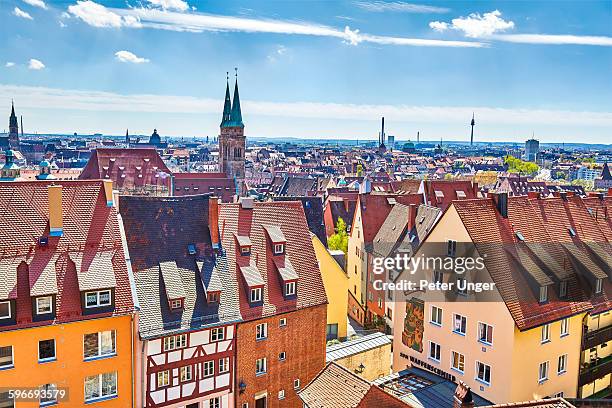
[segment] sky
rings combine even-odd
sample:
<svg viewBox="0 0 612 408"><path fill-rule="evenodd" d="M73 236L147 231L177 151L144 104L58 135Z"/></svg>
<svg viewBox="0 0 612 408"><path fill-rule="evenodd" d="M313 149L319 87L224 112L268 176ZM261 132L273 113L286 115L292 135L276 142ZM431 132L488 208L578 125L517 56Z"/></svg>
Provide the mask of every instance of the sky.
<svg viewBox="0 0 612 408"><path fill-rule="evenodd" d="M0 112L7 112L7 120L0 131L7 127L12 98L18 115L23 115L25 133L70 133L139 134L150 135L155 127L162 136L216 136L219 131L227 71L232 87L237 69L246 136L352 139L375 139L380 128L380 117L385 115L386 133L400 140L415 140L418 130L422 140L469 140L471 113L475 113L475 140L521 142L533 136L543 142L612 143L612 1L475 1L405 2L400 0L308 1L82 0L0 0Z"/></svg>

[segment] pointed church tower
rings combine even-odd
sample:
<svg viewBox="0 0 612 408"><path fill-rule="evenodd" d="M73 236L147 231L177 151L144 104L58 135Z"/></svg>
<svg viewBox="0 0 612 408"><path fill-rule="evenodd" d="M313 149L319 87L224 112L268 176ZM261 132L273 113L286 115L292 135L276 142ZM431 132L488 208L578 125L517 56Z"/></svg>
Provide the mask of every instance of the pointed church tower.
<svg viewBox="0 0 612 408"><path fill-rule="evenodd" d="M14 106L14 102L12 105L11 114L9 120L9 134L8 138L10 149L18 149L20 143L19 138L19 128L17 116L16 117Z"/></svg>
<svg viewBox="0 0 612 408"><path fill-rule="evenodd" d="M237 194L241 195L244 191L245 163L245 152L246 138L244 134L244 126L242 118L237 80L237 68L236 75L233 103L230 104L229 83L226 83L226 93L222 120L220 128L219 143L219 163L220 171L226 173L227 177L235 178Z"/></svg>

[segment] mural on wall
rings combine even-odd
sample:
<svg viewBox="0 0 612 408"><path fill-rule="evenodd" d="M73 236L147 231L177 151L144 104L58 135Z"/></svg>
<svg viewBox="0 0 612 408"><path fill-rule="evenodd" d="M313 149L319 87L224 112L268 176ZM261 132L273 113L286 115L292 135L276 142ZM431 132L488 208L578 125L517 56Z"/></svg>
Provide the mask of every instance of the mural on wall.
<svg viewBox="0 0 612 408"><path fill-rule="evenodd" d="M406 303L406 313L404 321L404 326L402 334L402 340L403 344L419 352L423 352L424 311L424 303L421 299L413 298Z"/></svg>

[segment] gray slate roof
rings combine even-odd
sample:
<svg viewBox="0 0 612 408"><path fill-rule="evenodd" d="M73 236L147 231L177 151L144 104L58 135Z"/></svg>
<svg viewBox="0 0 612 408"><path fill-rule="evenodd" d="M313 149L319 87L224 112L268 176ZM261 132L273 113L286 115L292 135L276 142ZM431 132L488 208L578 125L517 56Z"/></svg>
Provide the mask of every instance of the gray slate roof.
<svg viewBox="0 0 612 408"><path fill-rule="evenodd" d="M164 284L167 297L170 300L181 299L185 298L185 291L183 287L183 284L179 270L175 261L165 261L159 263L160 271Z"/></svg>
<svg viewBox="0 0 612 408"><path fill-rule="evenodd" d="M386 334L380 332L376 332L371 334L352 340L328 346L326 352L326 361L330 362L363 352L390 344L392 342Z"/></svg>

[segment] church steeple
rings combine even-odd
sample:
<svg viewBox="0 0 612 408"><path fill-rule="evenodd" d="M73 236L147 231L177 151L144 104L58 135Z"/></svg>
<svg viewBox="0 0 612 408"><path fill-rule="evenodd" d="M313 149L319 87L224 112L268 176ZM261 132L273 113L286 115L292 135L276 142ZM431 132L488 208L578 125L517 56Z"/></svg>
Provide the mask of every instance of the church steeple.
<svg viewBox="0 0 612 408"><path fill-rule="evenodd" d="M225 96L224 106L222 120L220 127L225 127L230 125L231 117L231 112L232 108L231 105L231 100L229 88L229 74L227 73L226 89Z"/></svg>
<svg viewBox="0 0 612 408"><path fill-rule="evenodd" d="M237 78L237 67L236 72L235 87L234 91L233 98L231 113L230 117L231 117L232 126L244 127L242 119L238 87Z"/></svg>
<svg viewBox="0 0 612 408"><path fill-rule="evenodd" d="M14 106L14 102L12 102L11 113L9 120L9 143L11 148L16 149L19 147L19 128L17 116L16 117Z"/></svg>

